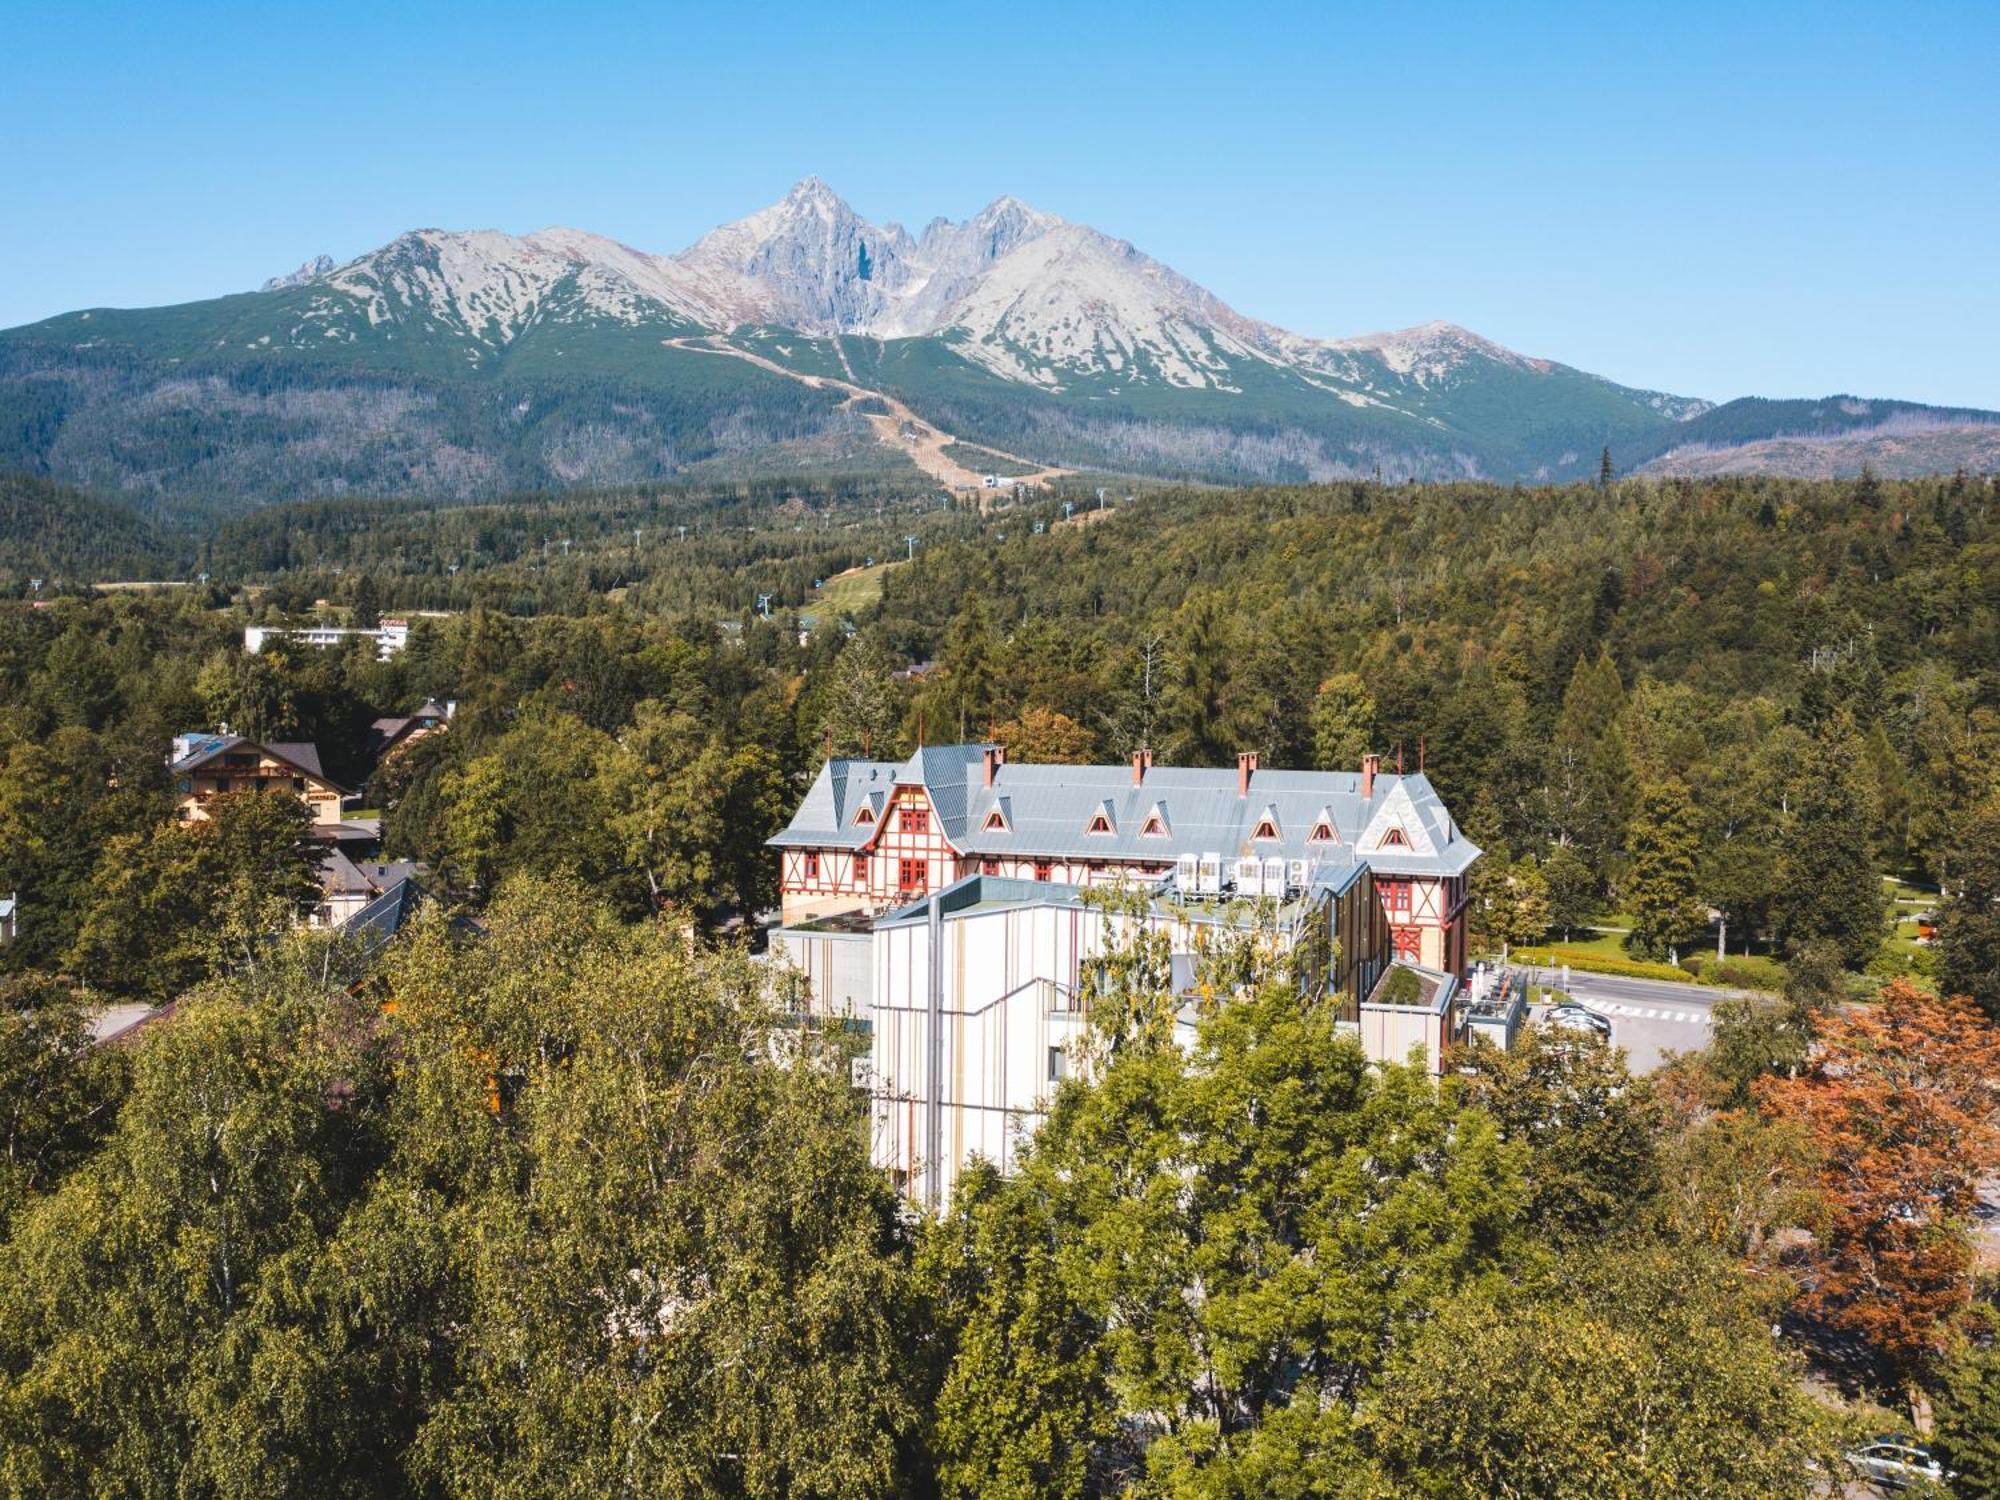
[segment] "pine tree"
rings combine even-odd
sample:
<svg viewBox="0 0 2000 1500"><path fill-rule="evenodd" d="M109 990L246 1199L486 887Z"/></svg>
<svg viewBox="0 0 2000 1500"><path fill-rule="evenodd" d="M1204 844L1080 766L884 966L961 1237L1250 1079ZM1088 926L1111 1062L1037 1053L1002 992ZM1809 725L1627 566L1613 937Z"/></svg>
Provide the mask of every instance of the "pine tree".
<svg viewBox="0 0 2000 1500"><path fill-rule="evenodd" d="M1950 874L1951 893L1941 905L1938 932L1940 951L1938 982L1942 993L1967 996L1989 1016L2000 1020L2000 800L1989 804L1968 823L1959 855Z"/></svg>
<svg viewBox="0 0 2000 1500"><path fill-rule="evenodd" d="M1875 821L1870 785L1863 775L1851 718L1843 712L1837 714L1807 752L1790 793L1791 815L1785 834L1780 887L1774 906L1775 927L1789 949L1819 938L1833 941L1848 967L1862 969L1878 954L1884 932L1884 898L1870 838Z"/></svg>
<svg viewBox="0 0 2000 1500"><path fill-rule="evenodd" d="M1687 786L1675 777L1647 786L1627 841L1632 866L1626 882L1626 898L1634 923L1629 945L1652 958L1673 953L1700 937L1707 911L1698 898L1697 860L1700 848L1699 825Z"/></svg>
<svg viewBox="0 0 2000 1500"><path fill-rule="evenodd" d="M352 624L356 629L374 629L380 624L380 602L377 587L371 574L364 573L356 585L351 608Z"/></svg>
<svg viewBox="0 0 2000 1500"><path fill-rule="evenodd" d="M1615 469L1609 448L1606 444L1601 451L1598 484L1599 490L1608 489L1615 476Z"/></svg>

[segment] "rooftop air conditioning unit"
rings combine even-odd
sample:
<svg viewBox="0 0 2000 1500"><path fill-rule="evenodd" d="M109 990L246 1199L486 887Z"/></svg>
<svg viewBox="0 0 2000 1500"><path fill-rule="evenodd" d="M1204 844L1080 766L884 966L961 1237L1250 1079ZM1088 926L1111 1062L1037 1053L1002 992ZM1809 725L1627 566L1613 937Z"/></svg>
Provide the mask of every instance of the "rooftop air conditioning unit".
<svg viewBox="0 0 2000 1500"><path fill-rule="evenodd" d="M1263 885L1265 894L1280 900L1284 898L1287 892L1286 877L1286 863L1282 858L1270 857L1263 861Z"/></svg>
<svg viewBox="0 0 2000 1500"><path fill-rule="evenodd" d="M1310 862L1304 859L1294 859L1290 861L1288 881L1290 888L1302 891L1308 888L1311 882Z"/></svg>
<svg viewBox="0 0 2000 1500"><path fill-rule="evenodd" d="M1238 859L1235 864L1234 885L1239 896L1255 897L1263 893L1263 861L1253 856Z"/></svg>
<svg viewBox="0 0 2000 1500"><path fill-rule="evenodd" d="M1185 894L1191 894L1197 889L1199 877L1199 859L1194 853L1186 853L1179 856L1176 866L1176 883L1180 891Z"/></svg>
<svg viewBox="0 0 2000 1500"><path fill-rule="evenodd" d="M1199 855L1195 888L1196 894L1209 895L1219 895L1222 888L1222 858L1219 852Z"/></svg>

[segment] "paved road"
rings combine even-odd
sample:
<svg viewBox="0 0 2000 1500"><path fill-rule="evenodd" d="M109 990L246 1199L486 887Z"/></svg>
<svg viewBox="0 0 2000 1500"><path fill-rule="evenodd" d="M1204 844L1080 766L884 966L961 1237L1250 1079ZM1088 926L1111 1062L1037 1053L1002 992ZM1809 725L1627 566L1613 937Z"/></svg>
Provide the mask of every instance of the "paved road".
<svg viewBox="0 0 2000 1500"><path fill-rule="evenodd" d="M1612 1020L1612 1044L1624 1048L1634 1073L1650 1072L1659 1067L1670 1053L1697 1051L1707 1046L1712 1026L1711 1008L1717 1001L1747 992L1655 980L1588 974L1572 970L1568 985L1569 995ZM1560 975L1539 969L1531 972L1530 996L1538 998L1543 990L1560 981ZM1538 1019L1538 1010L1530 1010L1531 1021Z"/></svg>

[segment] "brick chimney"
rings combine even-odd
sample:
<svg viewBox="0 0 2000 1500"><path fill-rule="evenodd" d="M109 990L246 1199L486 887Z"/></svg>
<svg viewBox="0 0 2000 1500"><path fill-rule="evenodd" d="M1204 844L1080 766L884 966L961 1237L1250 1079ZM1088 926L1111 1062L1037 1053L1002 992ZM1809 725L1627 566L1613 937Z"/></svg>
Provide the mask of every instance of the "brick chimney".
<svg viewBox="0 0 2000 1500"><path fill-rule="evenodd" d="M987 746L983 752L984 787L991 788L994 784L997 771L1003 760L1003 753L998 746Z"/></svg>
<svg viewBox="0 0 2000 1500"><path fill-rule="evenodd" d="M1153 756L1150 749L1142 749L1134 752L1132 759L1132 785L1142 786L1145 773L1152 768Z"/></svg>
<svg viewBox="0 0 2000 1500"><path fill-rule="evenodd" d="M1360 793L1364 801L1372 797L1374 782L1380 768L1380 755L1372 752L1363 755L1361 769Z"/></svg>
<svg viewBox="0 0 2000 1500"><path fill-rule="evenodd" d="M1257 769L1258 761L1257 753L1252 751L1239 752L1237 759L1239 797L1248 797L1251 776Z"/></svg>

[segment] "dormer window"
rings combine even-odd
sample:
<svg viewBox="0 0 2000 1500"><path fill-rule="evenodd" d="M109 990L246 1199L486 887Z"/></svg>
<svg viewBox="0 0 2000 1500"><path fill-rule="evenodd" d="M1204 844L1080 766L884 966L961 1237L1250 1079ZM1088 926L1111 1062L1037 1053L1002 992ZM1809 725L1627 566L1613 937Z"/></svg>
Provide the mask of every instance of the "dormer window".
<svg viewBox="0 0 2000 1500"><path fill-rule="evenodd" d="M1316 823L1308 836L1308 843L1330 843L1335 841L1335 836L1331 825L1327 820L1323 819Z"/></svg>
<svg viewBox="0 0 2000 1500"><path fill-rule="evenodd" d="M1086 832L1093 835L1107 835L1113 832L1111 821L1106 814L1100 812L1093 815L1087 827Z"/></svg>
<svg viewBox="0 0 2000 1500"><path fill-rule="evenodd" d="M1155 813L1148 816L1141 830L1141 837L1163 837L1167 835L1167 829L1163 820L1159 814Z"/></svg>
<svg viewBox="0 0 2000 1500"><path fill-rule="evenodd" d="M1278 839L1280 835L1274 821L1267 816L1259 821L1252 835L1253 840L1264 841Z"/></svg>
<svg viewBox="0 0 2000 1500"><path fill-rule="evenodd" d="M1005 817L999 809L995 808L987 814L982 826L982 832L1009 832Z"/></svg>
<svg viewBox="0 0 2000 1500"><path fill-rule="evenodd" d="M1401 827L1390 827L1383 835L1380 841L1380 847L1387 848L1408 848L1409 844L1407 837Z"/></svg>
<svg viewBox="0 0 2000 1500"><path fill-rule="evenodd" d="M872 825L875 821L875 814L870 804L864 803L856 810L855 821L857 825Z"/></svg>

